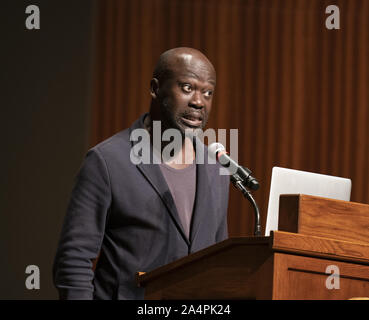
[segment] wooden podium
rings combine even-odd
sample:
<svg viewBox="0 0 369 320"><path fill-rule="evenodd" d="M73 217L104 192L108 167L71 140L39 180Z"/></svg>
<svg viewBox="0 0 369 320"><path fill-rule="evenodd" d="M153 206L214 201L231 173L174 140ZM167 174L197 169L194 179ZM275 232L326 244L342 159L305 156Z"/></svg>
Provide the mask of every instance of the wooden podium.
<svg viewBox="0 0 369 320"><path fill-rule="evenodd" d="M369 205L302 195L286 195L280 197L279 231L273 231L269 237L245 237L231 238L147 273L141 272L137 274L137 281L139 286L145 287L145 299L346 299L369 298Z"/></svg>

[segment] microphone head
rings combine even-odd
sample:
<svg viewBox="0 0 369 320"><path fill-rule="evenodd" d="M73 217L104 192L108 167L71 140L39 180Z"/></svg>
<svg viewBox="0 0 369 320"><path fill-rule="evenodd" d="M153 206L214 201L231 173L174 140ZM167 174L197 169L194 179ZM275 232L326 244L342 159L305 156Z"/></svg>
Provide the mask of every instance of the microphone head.
<svg viewBox="0 0 369 320"><path fill-rule="evenodd" d="M208 151L209 157L213 160L217 160L217 153L221 151L225 151L225 148L221 143L215 142L208 146Z"/></svg>

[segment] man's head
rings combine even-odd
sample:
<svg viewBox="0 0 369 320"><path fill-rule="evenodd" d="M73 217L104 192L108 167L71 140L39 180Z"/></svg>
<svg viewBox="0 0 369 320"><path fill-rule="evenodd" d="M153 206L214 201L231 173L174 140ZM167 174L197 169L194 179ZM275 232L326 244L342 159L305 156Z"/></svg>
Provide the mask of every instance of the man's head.
<svg viewBox="0 0 369 320"><path fill-rule="evenodd" d="M161 55L154 71L153 78L151 81L151 92L152 100L150 112L152 120L162 121L162 129L174 128L179 129L182 133L189 128L204 128L207 122L211 108L213 94L216 82L216 75L214 67L208 59L199 50L183 47L168 50Z"/></svg>

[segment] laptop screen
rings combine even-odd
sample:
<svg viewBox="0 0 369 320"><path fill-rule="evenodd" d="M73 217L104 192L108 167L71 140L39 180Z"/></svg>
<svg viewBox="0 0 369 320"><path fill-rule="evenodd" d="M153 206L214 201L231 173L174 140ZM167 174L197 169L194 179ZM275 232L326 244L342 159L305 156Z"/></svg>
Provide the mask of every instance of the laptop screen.
<svg viewBox="0 0 369 320"><path fill-rule="evenodd" d="M350 179L326 175L302 171L278 167L273 167L271 181L266 224L265 235L269 236L271 230L278 230L279 196L285 194L302 194L322 197L346 201L350 201L351 189L351 181Z"/></svg>

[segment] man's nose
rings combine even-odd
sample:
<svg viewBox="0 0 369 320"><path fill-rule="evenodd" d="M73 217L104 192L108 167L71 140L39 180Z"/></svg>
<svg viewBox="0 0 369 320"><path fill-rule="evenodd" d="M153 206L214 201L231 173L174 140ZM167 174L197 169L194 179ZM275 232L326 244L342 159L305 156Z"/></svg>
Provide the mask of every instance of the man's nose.
<svg viewBox="0 0 369 320"><path fill-rule="evenodd" d="M201 92L200 92L196 90L192 96L190 102L189 101L189 106L199 109L203 108L204 106L203 96L202 96Z"/></svg>

